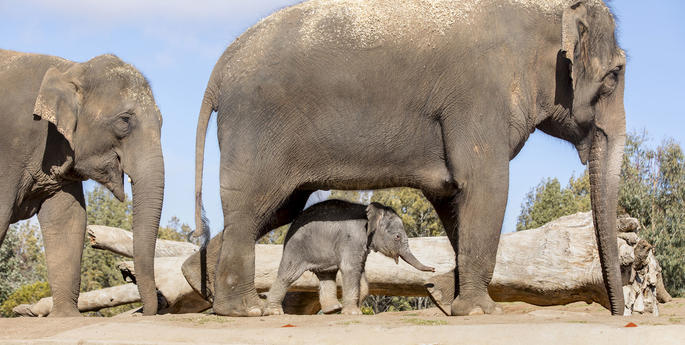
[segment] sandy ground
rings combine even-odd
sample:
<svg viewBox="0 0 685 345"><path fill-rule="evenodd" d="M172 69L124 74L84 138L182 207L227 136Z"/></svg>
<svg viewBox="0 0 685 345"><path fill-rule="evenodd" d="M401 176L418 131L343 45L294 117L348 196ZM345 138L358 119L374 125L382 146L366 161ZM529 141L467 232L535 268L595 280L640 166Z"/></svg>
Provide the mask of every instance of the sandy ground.
<svg viewBox="0 0 685 345"><path fill-rule="evenodd" d="M132 316L109 318L70 318L66 319L36 318L0 319L0 344L375 344L622 344L685 344L685 299L677 299L660 307L660 317L641 315L626 317L611 317L606 310L595 304L576 303L566 306L538 307L522 303L502 303L503 314L462 317L445 317L436 309L407 312L385 313L373 316L358 316L328 315L300 316L290 315L253 318L234 318L203 314L167 315L151 317ZM625 327L631 322L638 327Z"/></svg>

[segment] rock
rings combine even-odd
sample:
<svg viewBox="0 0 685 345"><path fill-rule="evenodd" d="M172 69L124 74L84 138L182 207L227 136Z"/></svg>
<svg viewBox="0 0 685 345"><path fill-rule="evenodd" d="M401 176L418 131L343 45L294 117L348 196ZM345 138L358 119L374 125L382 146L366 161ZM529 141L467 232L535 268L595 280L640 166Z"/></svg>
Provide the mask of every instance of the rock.
<svg viewBox="0 0 685 345"><path fill-rule="evenodd" d="M639 238L636 232L618 232L617 237L622 239L626 241L629 245L633 246L638 242Z"/></svg>
<svg viewBox="0 0 685 345"><path fill-rule="evenodd" d="M628 217L620 217L622 218L618 218L616 224L618 233L619 232L637 232L640 227L640 223L639 222L636 218Z"/></svg>

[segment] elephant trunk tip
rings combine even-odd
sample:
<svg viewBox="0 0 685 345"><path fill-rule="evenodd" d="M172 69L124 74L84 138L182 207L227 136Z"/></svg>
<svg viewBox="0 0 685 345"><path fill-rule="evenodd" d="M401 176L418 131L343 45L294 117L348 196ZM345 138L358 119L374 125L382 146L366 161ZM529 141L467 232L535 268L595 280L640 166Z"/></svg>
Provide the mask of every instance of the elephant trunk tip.
<svg viewBox="0 0 685 345"><path fill-rule="evenodd" d="M415 268L421 271L430 272L435 272L435 268L433 267L427 266L421 263L412 253L407 250L400 254L400 255L405 262L406 262Z"/></svg>

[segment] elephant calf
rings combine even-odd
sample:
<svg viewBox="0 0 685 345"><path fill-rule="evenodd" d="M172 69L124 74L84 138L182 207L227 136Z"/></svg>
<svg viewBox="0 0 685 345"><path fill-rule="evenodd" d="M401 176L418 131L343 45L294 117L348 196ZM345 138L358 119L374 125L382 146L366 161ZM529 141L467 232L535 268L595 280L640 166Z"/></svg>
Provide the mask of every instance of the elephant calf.
<svg viewBox="0 0 685 345"><path fill-rule="evenodd" d="M313 206L301 213L293 222L286 236L283 253L276 280L272 285L268 295L268 305L266 314L276 315L283 314L282 302L289 286L308 270L316 274L320 282L319 297L323 313L333 313L342 309L342 314L360 314L360 303L368 293L368 287L364 274L364 267L369 250L377 251L398 261L398 256L416 268L423 271L434 271L433 267L425 266L416 259L409 249L408 240L401 218L389 207L376 203L366 206L338 200L329 200ZM336 273L339 269L342 273L343 307L339 303L337 297Z"/></svg>

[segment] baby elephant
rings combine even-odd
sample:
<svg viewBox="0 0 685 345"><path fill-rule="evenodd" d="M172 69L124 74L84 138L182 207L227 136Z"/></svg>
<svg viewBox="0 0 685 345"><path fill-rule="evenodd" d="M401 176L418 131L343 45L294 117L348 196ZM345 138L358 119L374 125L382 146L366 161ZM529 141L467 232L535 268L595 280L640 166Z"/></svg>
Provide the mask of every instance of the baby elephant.
<svg viewBox="0 0 685 345"><path fill-rule="evenodd" d="M426 266L419 262L410 251L407 236L400 218L391 208L377 203L372 203L368 206L337 200L328 200L312 206L300 214L293 222L286 236L283 252L276 280L269 291L267 313L273 315L283 314L282 303L289 286L308 270L316 274L320 282L319 297L323 313L333 313L342 309L342 314L360 314L360 303L368 293L368 287L364 274L364 269L369 250L374 250L398 261L398 256L416 268L423 271L434 271L433 267ZM336 274L339 269L342 275L343 307L339 303L337 297Z"/></svg>

